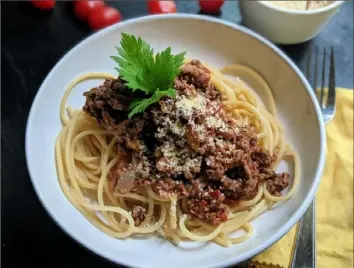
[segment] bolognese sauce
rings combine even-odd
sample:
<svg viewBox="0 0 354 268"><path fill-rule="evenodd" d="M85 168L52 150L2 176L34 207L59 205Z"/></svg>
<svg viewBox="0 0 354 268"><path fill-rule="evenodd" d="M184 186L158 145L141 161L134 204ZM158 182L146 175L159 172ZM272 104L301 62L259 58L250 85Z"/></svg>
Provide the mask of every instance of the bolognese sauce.
<svg viewBox="0 0 354 268"><path fill-rule="evenodd" d="M261 183L266 182L268 191L277 197L289 185L289 173L276 174L272 166L276 157L259 145L254 129L249 126L240 125L227 111L223 105L220 93L210 81L211 77L209 70L196 59L182 65L181 72L173 83L177 93L175 98L165 98L147 108L145 112L128 119L128 107L132 97L132 92L121 78L108 79L101 85L85 93L86 101L83 110L98 121L103 127L111 131L118 140L120 152L124 155L111 171L108 177L113 190L120 192L138 191L140 187L151 186L155 193L163 197L174 195L186 198L184 212L216 226L227 219L227 204L253 199ZM146 210L142 207L134 207L132 213L137 226L143 221Z"/></svg>

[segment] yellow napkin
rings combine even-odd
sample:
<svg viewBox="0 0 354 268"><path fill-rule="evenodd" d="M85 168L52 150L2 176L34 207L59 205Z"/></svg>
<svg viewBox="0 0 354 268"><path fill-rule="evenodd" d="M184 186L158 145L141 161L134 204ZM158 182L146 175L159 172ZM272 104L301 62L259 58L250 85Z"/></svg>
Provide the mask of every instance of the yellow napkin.
<svg viewBox="0 0 354 268"><path fill-rule="evenodd" d="M349 268L353 267L353 94L354 90L342 89L337 89L337 102L335 119L326 126L327 136L327 149L326 164L322 180L317 193L316 198L317 258L317 264L319 268ZM268 263L288 268L290 262L296 227L270 248L254 258L253 262ZM249 267L268 267L267 265L259 266L254 263Z"/></svg>

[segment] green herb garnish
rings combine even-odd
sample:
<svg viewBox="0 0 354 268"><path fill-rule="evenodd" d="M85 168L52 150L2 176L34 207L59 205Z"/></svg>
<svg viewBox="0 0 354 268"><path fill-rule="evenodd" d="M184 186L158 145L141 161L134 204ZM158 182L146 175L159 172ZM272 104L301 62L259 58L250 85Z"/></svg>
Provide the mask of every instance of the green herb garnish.
<svg viewBox="0 0 354 268"><path fill-rule="evenodd" d="M111 58L118 63L118 67L114 68L119 72L120 77L127 82L126 85L134 91L138 90L142 91L146 94L146 98L137 98L132 101L129 106L129 112L128 117L130 118L137 113L143 112L150 105L157 102L165 96L172 97L176 97L176 92L173 86L174 79L180 72L180 68L183 64L186 52L181 53L176 55L172 55L170 47L161 52L157 53L155 57L149 44L140 38L137 38L133 35L122 33L121 47L117 47L118 57L112 56Z"/></svg>

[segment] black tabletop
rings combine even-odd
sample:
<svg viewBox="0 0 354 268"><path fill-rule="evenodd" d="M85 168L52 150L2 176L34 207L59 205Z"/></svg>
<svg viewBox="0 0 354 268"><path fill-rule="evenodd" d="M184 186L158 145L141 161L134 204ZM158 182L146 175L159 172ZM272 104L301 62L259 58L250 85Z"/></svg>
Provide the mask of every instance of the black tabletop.
<svg viewBox="0 0 354 268"><path fill-rule="evenodd" d="M1 177L1 231L2 263L3 267L34 267L41 263L50 267L109 267L113 265L90 253L65 234L59 228L46 213L37 198L31 184L26 165L24 149L24 139L26 123L30 107L37 91L48 72L65 53L77 43L92 33L86 24L77 20L73 13L73 4L69 2L58 2L54 10L50 12L42 12L35 9L27 2L1 2L1 84L2 88L1 111L2 148ZM281 47L299 66L303 66L306 56L311 52L313 47L335 47L336 55L338 86L353 88L353 2L349 1L341 9L332 21L319 36L309 42L299 45ZM108 3L119 9L125 19L146 15L147 10L145 1L121 1ZM241 17L236 1L227 1L218 17L236 23L241 23ZM199 8L196 1L178 1L177 6L179 12L198 14Z"/></svg>

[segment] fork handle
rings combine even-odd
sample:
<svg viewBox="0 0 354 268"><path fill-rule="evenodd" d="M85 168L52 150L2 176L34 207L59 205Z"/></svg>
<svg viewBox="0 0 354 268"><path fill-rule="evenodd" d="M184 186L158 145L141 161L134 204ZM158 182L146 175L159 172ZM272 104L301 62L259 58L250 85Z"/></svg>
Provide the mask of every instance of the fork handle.
<svg viewBox="0 0 354 268"><path fill-rule="evenodd" d="M317 268L316 261L316 240L315 217L315 198L311 203L307 210L299 222L298 228L297 230L294 251L291 263L290 268Z"/></svg>

